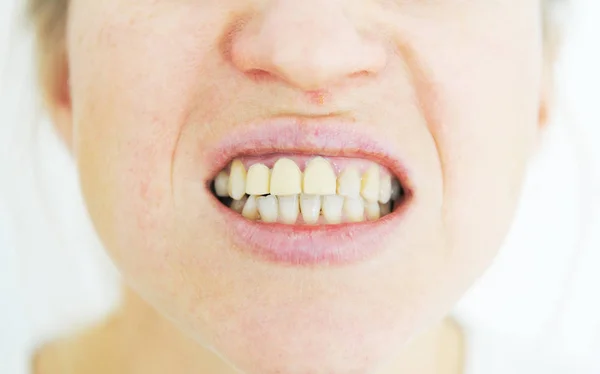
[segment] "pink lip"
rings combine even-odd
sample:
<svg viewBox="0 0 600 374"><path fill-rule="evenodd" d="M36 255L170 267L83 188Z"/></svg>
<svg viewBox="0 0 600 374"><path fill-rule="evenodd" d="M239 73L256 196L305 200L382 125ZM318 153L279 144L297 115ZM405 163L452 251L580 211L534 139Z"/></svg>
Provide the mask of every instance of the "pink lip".
<svg viewBox="0 0 600 374"><path fill-rule="evenodd" d="M230 134L219 146L206 152L206 160L210 163L211 175L215 175L236 157L244 155L257 155L273 153L310 154L329 156L359 157L375 161L391 170L401 182L406 194L405 199L401 206L392 213L377 221L337 225L317 226L272 224L249 221L214 199L216 209L226 216L232 238L239 249L266 261L295 266L342 265L371 258L384 249L383 242L405 218L410 209L413 192L408 170L392 146L382 141L378 141L362 130L369 127L352 122L348 123L335 118L314 118L283 117L265 121L256 122L242 126L244 130Z"/></svg>

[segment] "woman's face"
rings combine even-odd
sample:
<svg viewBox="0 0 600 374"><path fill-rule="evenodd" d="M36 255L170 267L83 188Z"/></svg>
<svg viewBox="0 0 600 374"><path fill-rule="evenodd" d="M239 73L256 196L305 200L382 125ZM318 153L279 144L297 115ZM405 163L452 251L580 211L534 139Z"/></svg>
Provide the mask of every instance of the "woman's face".
<svg viewBox="0 0 600 374"><path fill-rule="evenodd" d="M510 226L526 164L538 135L542 80L542 26L539 0L302 0L103 0L72 0L69 18L67 42L72 104L73 148L89 213L104 244L129 284L186 332L248 374L365 373L378 368L416 334L445 315L468 286L489 265ZM217 199L216 190L239 197L246 192L265 197L248 199L260 207L258 214L251 205L244 216ZM398 180L404 194L395 194L395 208L385 203L389 180ZM266 166L244 175L243 171L260 162ZM320 202L324 217L311 216ZM308 172L307 161L323 156ZM303 191L301 213L295 196ZM213 190L212 183L223 169L224 173ZM348 197L318 197L337 193Z"/></svg>

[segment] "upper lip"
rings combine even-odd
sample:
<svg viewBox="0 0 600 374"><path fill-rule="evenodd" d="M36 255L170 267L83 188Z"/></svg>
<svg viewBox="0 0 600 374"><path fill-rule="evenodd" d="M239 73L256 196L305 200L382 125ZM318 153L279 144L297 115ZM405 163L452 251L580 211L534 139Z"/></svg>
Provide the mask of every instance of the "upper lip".
<svg viewBox="0 0 600 374"><path fill-rule="evenodd" d="M352 157L370 159L389 169L399 181L406 193L412 192L410 180L410 171L401 154L401 150L385 140L373 136L373 131L369 131L369 125L346 120L335 117L324 117L314 118L290 116L273 118L266 120L257 120L241 126L234 130L214 148L207 150L205 158L208 162L211 179L234 159L241 156L270 154L277 153L316 155L335 157Z"/></svg>

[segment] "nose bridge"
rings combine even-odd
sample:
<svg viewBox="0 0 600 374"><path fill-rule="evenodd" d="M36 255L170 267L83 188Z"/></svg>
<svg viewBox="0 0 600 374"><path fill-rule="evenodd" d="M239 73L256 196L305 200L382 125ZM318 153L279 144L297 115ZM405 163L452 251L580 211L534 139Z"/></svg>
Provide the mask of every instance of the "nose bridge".
<svg viewBox="0 0 600 374"><path fill-rule="evenodd" d="M283 80L292 85L305 90L320 89L360 73L375 73L386 64L386 54L383 42L367 38L346 15L343 1L335 0L272 0L264 6L260 12L250 19L234 38L232 42L232 58L235 65L244 72L257 71L266 72Z"/></svg>

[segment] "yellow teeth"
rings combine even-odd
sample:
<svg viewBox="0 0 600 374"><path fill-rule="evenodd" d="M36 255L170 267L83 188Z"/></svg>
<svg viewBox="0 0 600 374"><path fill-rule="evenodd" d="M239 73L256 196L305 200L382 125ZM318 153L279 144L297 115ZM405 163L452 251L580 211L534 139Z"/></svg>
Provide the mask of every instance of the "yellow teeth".
<svg viewBox="0 0 600 374"><path fill-rule="evenodd" d="M322 157L315 157L308 162L303 173L297 164L290 158L279 158L271 169L263 163L252 164L247 171L242 160L234 160L229 167L229 173L222 171L216 177L213 184L214 192L224 203L229 201L230 208L249 220L293 225L298 222L311 225L320 224L340 224L346 222L361 222L367 220L373 221L391 213L392 207L396 205L403 192L398 180L394 178L387 172L382 172L381 166L376 164L367 164L366 170L358 167L365 164L350 164L337 176L330 161Z"/></svg>
<svg viewBox="0 0 600 374"><path fill-rule="evenodd" d="M321 197L317 195L310 195L302 194L300 198L300 203L301 211L303 219L306 224L314 224L318 223L319 218L321 210Z"/></svg>
<svg viewBox="0 0 600 374"><path fill-rule="evenodd" d="M348 167L341 173L337 181L337 194L343 196L352 198L356 198L360 197L361 183L361 177L359 172L357 168L352 167Z"/></svg>
<svg viewBox="0 0 600 374"><path fill-rule="evenodd" d="M278 201L276 196L270 195L271 196L261 197L257 198L257 203L260 216L263 222L272 223L277 222L278 218Z"/></svg>
<svg viewBox="0 0 600 374"><path fill-rule="evenodd" d="M323 197L323 206L322 208L323 216L328 224L338 224L342 222L343 209L344 201L344 197L337 195L328 195Z"/></svg>
<svg viewBox="0 0 600 374"><path fill-rule="evenodd" d="M379 192L379 202L383 204L387 204L390 200L392 195L392 180L391 176L387 175L382 176L382 177L380 181Z"/></svg>
<svg viewBox="0 0 600 374"><path fill-rule="evenodd" d="M266 195L270 193L270 187L271 171L266 165L262 164L253 164L249 169L247 174L246 187L246 194L251 195Z"/></svg>
<svg viewBox="0 0 600 374"><path fill-rule="evenodd" d="M289 196L279 196L279 222L287 224L292 224L296 223L299 213L299 204L298 195L293 195Z"/></svg>
<svg viewBox="0 0 600 374"><path fill-rule="evenodd" d="M243 208L242 212L242 216L250 220L256 220L259 218L259 214L256 196L249 196Z"/></svg>
<svg viewBox="0 0 600 374"><path fill-rule="evenodd" d="M229 176L226 172L222 171L218 175L215 180L215 192L217 196L221 197L225 197L229 196L228 183L229 185Z"/></svg>
<svg viewBox="0 0 600 374"><path fill-rule="evenodd" d="M347 219L350 222L360 222L364 221L364 203L363 199L359 198L355 199L351 198L345 198L344 203L343 209Z"/></svg>
<svg viewBox="0 0 600 374"><path fill-rule="evenodd" d="M277 196L285 196L296 195L302 193L302 174L299 168L294 161L286 158L281 158L275 164L271 175L270 190L270 194Z"/></svg>
<svg viewBox="0 0 600 374"><path fill-rule="evenodd" d="M380 204L377 202L367 202L365 205L365 209L366 215L368 220L372 221L377 220L381 217Z"/></svg>
<svg viewBox="0 0 600 374"><path fill-rule="evenodd" d="M308 162L305 168L303 186L303 192L307 194L320 195L334 195L336 192L336 175L329 161L321 157L317 157Z"/></svg>
<svg viewBox="0 0 600 374"><path fill-rule="evenodd" d="M369 202L374 202L378 201L379 197L379 184L380 186L379 167L376 165L372 165L364 174L362 180L361 194L364 199Z"/></svg>
<svg viewBox="0 0 600 374"><path fill-rule="evenodd" d="M238 160L232 162L228 183L228 192L230 197L235 200L239 200L243 198L245 194L246 180L246 170L242 162Z"/></svg>

